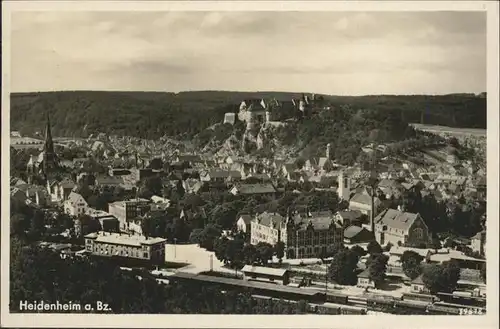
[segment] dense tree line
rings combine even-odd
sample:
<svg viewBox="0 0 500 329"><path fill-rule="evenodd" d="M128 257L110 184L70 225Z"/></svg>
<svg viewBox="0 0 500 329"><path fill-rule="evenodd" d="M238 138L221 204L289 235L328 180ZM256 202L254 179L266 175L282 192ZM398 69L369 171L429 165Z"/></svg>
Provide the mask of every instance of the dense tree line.
<svg viewBox="0 0 500 329"><path fill-rule="evenodd" d="M46 113L50 112L54 126L54 135L83 136L97 132L121 135L131 135L139 137L156 138L164 135L192 137L210 126L223 120L224 112L238 112L239 104L243 99L276 98L287 105L277 113L277 119L285 119L293 108L290 101L292 97L299 98L300 94L284 93L195 92L174 93L130 92L111 92L69 91L67 92L23 93L11 95L11 125L14 130L19 130L23 133L42 132ZM371 109L375 113L394 113L391 120L401 120L405 122L421 122L422 118L426 124L437 124L460 127L486 128L486 99L472 95L416 96L374 96L352 97L328 96L324 95L324 103L332 105L332 112L338 112L341 107L349 103L354 109ZM349 142L355 146L362 135L354 134ZM300 137L308 138L309 128L303 128ZM319 122L313 120L306 125L314 127ZM338 124L333 130L341 130L345 128ZM333 136L328 131L324 137ZM360 124L365 118L358 118Z"/></svg>
<svg viewBox="0 0 500 329"><path fill-rule="evenodd" d="M460 197L456 200L452 199L445 200L436 198L432 193L422 196L420 189L406 192L397 200L393 200L395 205L402 205L405 210L412 213L419 213L431 231L437 234L445 233L448 235L471 237L483 229L486 210L486 202L479 199L468 199L464 197ZM435 248L437 242L435 238L430 248Z"/></svg>
<svg viewBox="0 0 500 329"><path fill-rule="evenodd" d="M394 108L385 110L356 108L347 105L343 105L333 109L325 110L313 115L306 120L300 121L278 129L275 134L282 143L289 146L296 145L302 150L302 155L306 158L313 156L324 156L326 144L330 144L333 152L332 156L339 164L351 165L358 161L363 163L361 148L373 142L388 144L387 155L394 155L406 151L436 144L438 139L416 131L403 120L402 110ZM372 135L372 131L378 131L378 135L375 141Z"/></svg>
<svg viewBox="0 0 500 329"><path fill-rule="evenodd" d="M45 249L23 244L15 238L11 240L10 293L10 310L18 313L20 301L55 303L75 303L96 305L97 300L107 304L112 309L111 313L120 314L140 313L147 314L184 314L188 313L207 314L296 314L305 313L307 303L292 304L281 300L260 300L251 297L251 291L238 292L229 291L225 294L215 287L205 287L176 283L168 285L160 284L145 273L139 271L125 272L108 262L91 258L79 258L61 259L58 253Z"/></svg>

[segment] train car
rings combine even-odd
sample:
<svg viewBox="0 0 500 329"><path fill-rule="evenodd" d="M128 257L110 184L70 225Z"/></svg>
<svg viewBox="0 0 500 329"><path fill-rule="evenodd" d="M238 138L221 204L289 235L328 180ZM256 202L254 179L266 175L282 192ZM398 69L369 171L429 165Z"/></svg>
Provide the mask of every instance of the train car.
<svg viewBox="0 0 500 329"><path fill-rule="evenodd" d="M325 302L329 302L341 304L348 304L348 295L332 292L327 292L325 298Z"/></svg>
<svg viewBox="0 0 500 329"><path fill-rule="evenodd" d="M356 307L344 305L344 306L341 307L341 314L350 315L366 315L367 313L367 309L365 308Z"/></svg>
<svg viewBox="0 0 500 329"><path fill-rule="evenodd" d="M366 306L367 304L367 299L366 297L356 296L349 296L348 299L348 304L351 305L359 305Z"/></svg>
<svg viewBox="0 0 500 329"><path fill-rule="evenodd" d="M434 296L429 294L409 293L403 293L402 300L415 301L419 301L432 303L432 302L436 301L437 298Z"/></svg>
<svg viewBox="0 0 500 329"><path fill-rule="evenodd" d="M445 293L437 293L437 298L438 296L439 300L447 303L458 304L468 306L485 307L486 305L486 298L471 296L467 296L465 295L463 296L455 294Z"/></svg>
<svg viewBox="0 0 500 329"><path fill-rule="evenodd" d="M386 311L389 309L394 309L395 307L395 300L391 298L377 297L368 297L367 300L367 305L371 310L382 311Z"/></svg>
<svg viewBox="0 0 500 329"><path fill-rule="evenodd" d="M410 309L414 310L425 311L430 303L421 301L397 300L396 300L394 304L396 308L403 308Z"/></svg>
<svg viewBox="0 0 500 329"><path fill-rule="evenodd" d="M339 307L331 307L323 305L318 305L317 312L317 314L330 315L338 315L342 314L341 312L341 308Z"/></svg>
<svg viewBox="0 0 500 329"><path fill-rule="evenodd" d="M470 314L485 314L486 312L486 308L481 307L469 306L444 302L437 302L432 305L439 306L448 308L452 308L464 311L465 310L470 310Z"/></svg>
<svg viewBox="0 0 500 329"><path fill-rule="evenodd" d="M433 304L432 304L427 307L427 310L428 314L433 315L460 315L460 309L456 308L439 305Z"/></svg>
<svg viewBox="0 0 500 329"><path fill-rule="evenodd" d="M242 288L250 290L255 294L276 298L280 298L290 300L304 300L308 302L316 303L325 301L324 293L317 290L299 288L282 285L277 285L269 283L228 278L178 272L168 278L173 281L186 281L192 284L196 284L217 286L223 289L233 289Z"/></svg>

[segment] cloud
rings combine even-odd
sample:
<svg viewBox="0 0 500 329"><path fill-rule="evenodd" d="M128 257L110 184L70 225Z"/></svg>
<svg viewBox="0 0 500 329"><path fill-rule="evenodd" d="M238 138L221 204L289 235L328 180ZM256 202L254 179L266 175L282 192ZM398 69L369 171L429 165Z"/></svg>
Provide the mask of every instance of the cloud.
<svg viewBox="0 0 500 329"><path fill-rule="evenodd" d="M485 13L444 12L171 12L17 12L12 15L11 46L13 91L70 89L157 90L174 91L200 89L261 90L307 90L332 94L477 92L486 90L486 18Z"/></svg>

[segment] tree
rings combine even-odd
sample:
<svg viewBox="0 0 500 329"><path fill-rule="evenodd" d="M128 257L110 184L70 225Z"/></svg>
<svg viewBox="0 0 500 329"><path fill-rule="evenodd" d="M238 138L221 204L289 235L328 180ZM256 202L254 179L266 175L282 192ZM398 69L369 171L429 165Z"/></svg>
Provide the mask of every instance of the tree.
<svg viewBox="0 0 500 329"><path fill-rule="evenodd" d="M246 264L254 264L257 260L258 258L257 251L254 245L248 243L244 245L243 252L243 257Z"/></svg>
<svg viewBox="0 0 500 329"><path fill-rule="evenodd" d="M150 168L155 170L159 170L163 168L163 163L162 159L158 158L155 158L151 160L148 166Z"/></svg>
<svg viewBox="0 0 500 329"><path fill-rule="evenodd" d="M414 279L418 277L422 272L422 270L421 263L419 262L414 258L410 258L405 262L403 262L402 266L404 274L413 280Z"/></svg>
<svg viewBox="0 0 500 329"><path fill-rule="evenodd" d="M369 273L369 279L373 281L376 287L378 287L383 283L385 279L387 267L387 263L389 259L388 255L380 254L371 254L369 260L367 261Z"/></svg>
<svg viewBox="0 0 500 329"><path fill-rule="evenodd" d="M365 248L363 248L358 245L356 245L351 248L351 251L357 254L359 258L366 255L367 252L363 249Z"/></svg>
<svg viewBox="0 0 500 329"><path fill-rule="evenodd" d="M224 264L228 264L228 260L226 257L227 254L226 251L228 247L228 242L229 240L225 237L221 237L217 239L216 239L214 243L214 250L216 258L223 262Z"/></svg>
<svg viewBox="0 0 500 329"><path fill-rule="evenodd" d="M383 251L379 243L375 241L371 241L368 245L367 248L367 252L371 255L375 254L379 254L383 252Z"/></svg>
<svg viewBox="0 0 500 329"><path fill-rule="evenodd" d="M441 250L441 246L442 248L441 242L437 236L433 235L430 246L434 249L436 253L437 253L440 248Z"/></svg>
<svg viewBox="0 0 500 329"><path fill-rule="evenodd" d="M243 252L244 244L244 240L236 238L228 241L226 246L225 257L227 259L230 266L235 269L238 269L242 267L244 262L244 256Z"/></svg>
<svg viewBox="0 0 500 329"><path fill-rule="evenodd" d="M454 248L456 247L456 243L454 241L451 237L449 237L445 240L444 247L447 248Z"/></svg>
<svg viewBox="0 0 500 329"><path fill-rule="evenodd" d="M278 241L274 247L274 252L276 256L279 260L280 264L282 263L282 260L284 256L285 252L285 245L282 241Z"/></svg>
<svg viewBox="0 0 500 329"><path fill-rule="evenodd" d="M33 239L38 237L44 233L45 231L45 215L43 211L36 209L33 213L30 223L28 235Z"/></svg>
<svg viewBox="0 0 500 329"><path fill-rule="evenodd" d="M460 268L456 263L452 261L448 261L440 265L430 265L425 267L423 273L422 279L425 285L433 295L438 292L443 292L450 293L454 291L457 285L459 279L460 273Z"/></svg>
<svg viewBox="0 0 500 329"><path fill-rule="evenodd" d="M191 238L196 240L200 247L207 249L209 251L213 251L215 240L220 237L222 231L220 227L216 225L212 224L208 224L205 228L200 231L194 230L192 233ZM194 232L194 237L193 235Z"/></svg>
<svg viewBox="0 0 500 329"><path fill-rule="evenodd" d="M26 221L24 216L20 214L16 213L12 213L10 219L10 232L11 236L14 236L19 237L24 235L26 228Z"/></svg>
<svg viewBox="0 0 500 329"><path fill-rule="evenodd" d="M197 229L192 229L194 230L190 233L189 240L192 243L200 244L201 238L203 231L203 229L199 228L195 228Z"/></svg>
<svg viewBox="0 0 500 329"><path fill-rule="evenodd" d="M152 176L146 178L139 183L140 185L140 192L141 196L147 199L151 198L154 195L161 195L161 194L163 190L163 185L161 177L157 176Z"/></svg>
<svg viewBox="0 0 500 329"><path fill-rule="evenodd" d="M257 243L256 248L258 259L257 257L258 262L264 266L268 264L269 260L271 260L274 253L274 251L273 246L268 243L264 242L261 242Z"/></svg>
<svg viewBox="0 0 500 329"><path fill-rule="evenodd" d="M386 252L389 252L391 249L393 245L390 241L384 248L385 253Z"/></svg>
<svg viewBox="0 0 500 329"><path fill-rule="evenodd" d="M329 268L328 274L330 279L342 285L352 285L356 284L357 280L355 273L359 259L359 255L355 252L351 250L342 250L336 254L333 258Z"/></svg>
<svg viewBox="0 0 500 329"><path fill-rule="evenodd" d="M456 289L458 281L460 278L460 267L457 263L456 261L447 261L442 264L443 272L443 288L445 292L452 292Z"/></svg>
<svg viewBox="0 0 500 329"><path fill-rule="evenodd" d="M402 264L403 264L411 259L415 259L417 263L421 263L423 261L424 257L412 250L407 250L401 255L400 260Z"/></svg>

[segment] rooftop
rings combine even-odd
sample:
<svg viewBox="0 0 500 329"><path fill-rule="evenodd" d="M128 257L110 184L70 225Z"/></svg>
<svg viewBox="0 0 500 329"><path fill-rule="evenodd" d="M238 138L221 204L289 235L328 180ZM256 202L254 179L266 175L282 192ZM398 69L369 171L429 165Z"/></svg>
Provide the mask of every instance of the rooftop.
<svg viewBox="0 0 500 329"><path fill-rule="evenodd" d="M344 230L344 237L348 239L355 237L358 234L362 231L367 229L357 226L350 226Z"/></svg>
<svg viewBox="0 0 500 329"><path fill-rule="evenodd" d="M276 190L272 184L239 184L235 186L238 191L242 194L259 194L270 193L274 193L277 191Z"/></svg>
<svg viewBox="0 0 500 329"><path fill-rule="evenodd" d="M258 215L256 218L260 224L266 226L271 227L274 222L274 225L278 226L282 225L280 224L285 221L284 217L277 213L270 213L266 211Z"/></svg>
<svg viewBox="0 0 500 329"><path fill-rule="evenodd" d="M257 266L245 265L241 270L242 272L247 273L252 273L270 275L279 276L283 276L287 271L287 269L277 268L273 268Z"/></svg>
<svg viewBox="0 0 500 329"><path fill-rule="evenodd" d="M380 224L384 224L388 226L393 228L405 230L409 229L416 219L418 215L413 213L405 212L393 209L388 209L379 214L375 219L375 223Z"/></svg>
<svg viewBox="0 0 500 329"><path fill-rule="evenodd" d="M100 232L91 233L85 236L86 239L95 239L95 241L102 243L115 244L133 246L139 247L142 245L152 245L162 243L166 243L166 239L155 237L157 238L147 238L142 235L131 235L116 233L107 232L99 231Z"/></svg>

